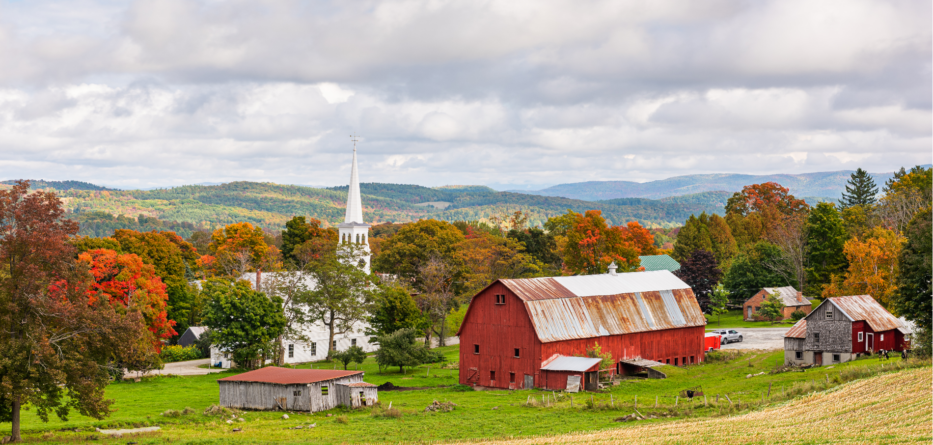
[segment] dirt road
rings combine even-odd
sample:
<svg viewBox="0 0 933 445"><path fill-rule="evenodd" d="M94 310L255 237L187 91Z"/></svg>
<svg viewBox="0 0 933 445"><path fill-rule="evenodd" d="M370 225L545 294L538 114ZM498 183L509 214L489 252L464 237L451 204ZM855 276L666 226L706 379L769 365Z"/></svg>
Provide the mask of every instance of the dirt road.
<svg viewBox="0 0 933 445"><path fill-rule="evenodd" d="M768 350L775 349L783 349L784 345L783 339L785 334L791 328L787 327L781 327L777 328L760 328L736 329L743 337L743 342L731 343L726 345L722 345L722 349L764 349Z"/></svg>

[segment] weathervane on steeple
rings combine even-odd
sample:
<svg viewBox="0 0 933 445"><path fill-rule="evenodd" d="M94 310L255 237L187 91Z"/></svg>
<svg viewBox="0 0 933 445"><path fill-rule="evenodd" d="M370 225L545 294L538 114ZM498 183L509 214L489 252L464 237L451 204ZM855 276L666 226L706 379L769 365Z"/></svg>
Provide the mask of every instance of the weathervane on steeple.
<svg viewBox="0 0 933 445"><path fill-rule="evenodd" d="M350 137L352 142L353 142L354 147L353 149L355 153L356 151L356 144L358 141L358 136L351 134Z"/></svg>

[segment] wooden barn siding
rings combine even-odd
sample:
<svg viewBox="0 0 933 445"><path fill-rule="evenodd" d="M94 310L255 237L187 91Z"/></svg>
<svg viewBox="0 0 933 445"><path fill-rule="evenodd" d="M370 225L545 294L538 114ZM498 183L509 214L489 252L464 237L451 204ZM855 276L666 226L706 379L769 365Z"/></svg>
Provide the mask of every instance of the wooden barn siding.
<svg viewBox="0 0 933 445"><path fill-rule="evenodd" d="M540 387L549 390L565 390L567 387L567 380L569 376L579 376L581 384L580 391L584 390L585 377L583 372L563 371L542 371Z"/></svg>
<svg viewBox="0 0 933 445"><path fill-rule="evenodd" d="M363 406L371 406L378 401L378 390L374 387L352 387L339 384L336 385L337 391L337 399L340 404L349 406L353 408L357 408Z"/></svg>
<svg viewBox="0 0 933 445"><path fill-rule="evenodd" d="M535 376L535 384L538 385L538 370L542 359L535 332L523 302L504 286L500 283L496 283L473 298L460 335L460 384L467 384L471 368L477 368L479 375L476 384L483 386L518 389L522 388L525 374ZM506 294L506 305L496 305L494 297L498 294ZM509 372L516 373L514 385L509 382ZM474 354L474 344L480 344L480 354ZM520 358L514 358L514 348L520 348ZM490 371L496 371L496 381L490 380Z"/></svg>
<svg viewBox="0 0 933 445"><path fill-rule="evenodd" d="M805 343L804 339L795 338L791 337L785 337L784 342L785 346L785 350L792 351L804 351L804 343Z"/></svg>
<svg viewBox="0 0 933 445"><path fill-rule="evenodd" d="M662 362L670 358L672 364L677 357L679 365L685 356L689 364L690 356L694 356L694 363L699 363L703 361L704 353L704 341L705 331L704 327L688 327L674 329L619 335L545 343L541 347L542 355L545 359L557 354L568 356L579 355L585 355L587 349L598 343L603 352L611 352L613 360L617 362L622 359L640 358Z"/></svg>
<svg viewBox="0 0 933 445"><path fill-rule="evenodd" d="M337 383L353 383L362 381L362 375L354 375L338 379L308 384L287 385L253 382L219 381L220 405L231 408L255 410L275 410L279 408L275 402L276 398L286 397L288 410L317 412L332 409L340 404L337 395ZM328 386L328 396L322 396L321 390L324 385ZM301 391L301 396L295 397L293 391Z"/></svg>
<svg viewBox="0 0 933 445"><path fill-rule="evenodd" d="M807 335L805 341L805 350L812 351L839 352L851 352L853 347L852 340L852 322L837 308L827 301L807 317ZM826 307L833 307L833 316L832 320L826 320ZM814 333L820 333L820 343L814 342Z"/></svg>

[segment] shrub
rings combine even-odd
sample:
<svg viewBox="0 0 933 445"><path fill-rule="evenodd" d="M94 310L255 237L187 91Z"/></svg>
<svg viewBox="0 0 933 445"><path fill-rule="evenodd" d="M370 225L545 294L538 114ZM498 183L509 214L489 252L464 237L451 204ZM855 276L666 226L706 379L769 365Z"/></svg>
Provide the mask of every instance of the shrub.
<svg viewBox="0 0 933 445"><path fill-rule="evenodd" d="M176 418L181 416L182 415L181 411L169 409L161 414L165 417Z"/></svg>
<svg viewBox="0 0 933 445"><path fill-rule="evenodd" d="M192 360L196 360L201 358L201 351L197 346L193 345L187 347L183 347L178 345L170 345L168 346L164 346L160 354L160 358L163 363L167 363Z"/></svg>
<svg viewBox="0 0 933 445"><path fill-rule="evenodd" d="M795 322L796 322L803 318L808 314L803 311L799 309L798 309L791 313L791 319Z"/></svg>
<svg viewBox="0 0 933 445"><path fill-rule="evenodd" d="M347 416L346 415L342 415L335 418L336 422L342 424L348 424L349 422L349 420Z"/></svg>

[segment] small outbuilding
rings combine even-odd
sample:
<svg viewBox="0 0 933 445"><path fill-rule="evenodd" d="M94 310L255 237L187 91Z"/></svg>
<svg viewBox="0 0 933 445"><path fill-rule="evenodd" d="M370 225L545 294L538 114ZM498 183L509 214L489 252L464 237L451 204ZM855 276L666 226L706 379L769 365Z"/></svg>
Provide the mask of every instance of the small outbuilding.
<svg viewBox="0 0 933 445"><path fill-rule="evenodd" d="M743 305L743 313L746 321L760 321L765 319L757 315L760 310L762 304L769 295L776 294L785 306L783 312L782 319L786 319L791 318L793 312L799 310L808 315L812 309L812 304L802 293L791 286L786 287L768 288L764 288L746 301Z"/></svg>
<svg viewBox="0 0 933 445"><path fill-rule="evenodd" d="M543 388L549 390L566 390L570 392L577 392L581 390L593 391L598 389L599 373L599 365L603 359L597 358L564 356L555 354L541 366L541 374L543 382Z"/></svg>
<svg viewBox="0 0 933 445"><path fill-rule="evenodd" d="M305 411L313 412L324 411L340 406L355 407L368 406L378 402L378 391L375 385L363 381L364 372L360 371L296 369L273 367L266 367L252 371L218 380L221 406L238 409L261 410Z"/></svg>
<svg viewBox="0 0 933 445"><path fill-rule="evenodd" d="M200 338L209 328L202 326L193 326L186 329L183 333L179 338L177 344L183 347L187 347L196 343Z"/></svg>

